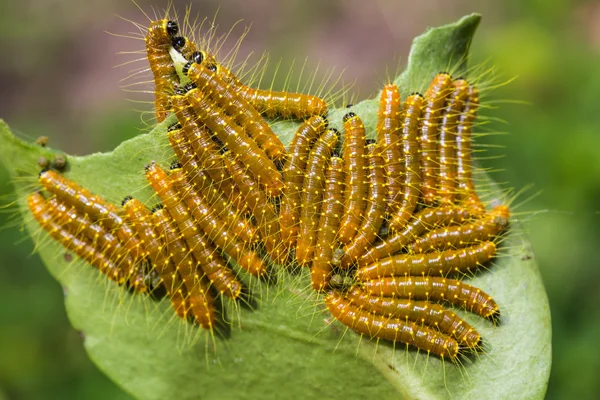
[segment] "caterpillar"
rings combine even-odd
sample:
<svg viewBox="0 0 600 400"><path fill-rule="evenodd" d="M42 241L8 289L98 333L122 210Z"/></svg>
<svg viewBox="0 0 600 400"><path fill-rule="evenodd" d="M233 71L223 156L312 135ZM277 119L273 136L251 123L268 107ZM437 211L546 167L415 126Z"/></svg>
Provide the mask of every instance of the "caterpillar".
<svg viewBox="0 0 600 400"><path fill-rule="evenodd" d="M281 200L280 211L280 220L281 234L284 245L289 249L294 248L296 244L301 209L302 193L305 172L310 150L315 142L327 127L327 122L322 116L313 116L306 121L298 128L291 141L289 147L289 154L283 170L284 192L285 193Z"/></svg>
<svg viewBox="0 0 600 400"><path fill-rule="evenodd" d="M152 261L152 265L156 268L160 276L168 296L177 315L181 318L187 320L190 310L190 306L187 300L187 294L181 278L176 270L175 266L167 255L164 247L163 238L159 237L156 232L153 225L151 212L138 200L128 196L123 199L122 206L127 218L140 238L147 252L149 257Z"/></svg>
<svg viewBox="0 0 600 400"><path fill-rule="evenodd" d="M479 106L479 92L477 88L471 85L468 91L468 96L465 107L459 117L456 133L456 143L457 158L456 162L457 172L457 184L458 188L457 193L458 200L468 208L473 209L475 213L481 214L485 212L485 208L477 195L472 178L472 172L471 157L472 153L471 146L471 139L473 123L477 115L477 111Z"/></svg>
<svg viewBox="0 0 600 400"><path fill-rule="evenodd" d="M198 117L188 103L184 96L177 92L171 97L176 116L183 129L183 132L195 154L204 172L209 175L228 200L232 203L239 212L243 213L249 210L239 190L225 174L226 169L223 160L219 155L219 149L212 138L210 133L207 128L197 121Z"/></svg>
<svg viewBox="0 0 600 400"><path fill-rule="evenodd" d="M364 167L365 158L366 131L362 120L355 114L351 112L343 116L344 136L343 153L345 177L344 206L344 213L341 221L341 225L339 235L339 239L342 244L349 244L357 233L358 229L361 225L365 210L366 196L368 186L366 180Z"/></svg>
<svg viewBox="0 0 600 400"><path fill-rule="evenodd" d="M281 238L277 211L275 207L268 199L264 193L258 186L258 182L249 174L248 174L244 165L234 159L229 150L223 153L226 166L232 179L236 184L254 216L257 222L258 229L262 240L271 259L279 264L285 264L287 257L287 252L281 245Z"/></svg>
<svg viewBox="0 0 600 400"><path fill-rule="evenodd" d="M350 302L360 308L366 311L390 318L398 318L404 320L408 320L430 326L438 329L443 333L457 340L460 344L472 349L479 347L481 342L481 336L474 328L450 310L440 305L424 301L419 301L389 297L370 296L358 287L352 287L345 295Z"/></svg>
<svg viewBox="0 0 600 400"><path fill-rule="evenodd" d="M87 190L83 188L59 174L51 170L43 170L39 175L39 180L46 190L55 195L66 204L73 206L85 214L89 215L91 219L98 222L117 235L118 239L126 246L129 253L133 258L135 263L141 259L140 242L132 230L124 221L120 215L117 207L98 196L94 196Z"/></svg>
<svg viewBox="0 0 600 400"><path fill-rule="evenodd" d="M194 189L187 180L183 174L180 168L171 169L171 175L170 179L174 185L176 191L181 194L181 199L183 200L194 219L211 241L225 252L244 269L251 274L257 276L262 276L267 272L266 267L259 256L253 251L252 251L230 231L230 227L226 226L223 221L215 216L202 193Z"/></svg>
<svg viewBox="0 0 600 400"><path fill-rule="evenodd" d="M69 206L61 202L55 197L47 199L47 207L48 211L57 224L79 236L83 236L84 240L91 241L91 245L101 252L115 264L122 268L126 268L130 273L133 266L134 262L131 256L114 235L109 232L100 224L94 223L85 216L76 210L75 207Z"/></svg>
<svg viewBox="0 0 600 400"><path fill-rule="evenodd" d="M312 286L315 291L320 291L325 290L331 278L333 249L337 246L339 230L344 207L343 198L345 180L344 161L342 158L334 156L330 160L326 176L323 199L318 228L315 256L312 263L311 270L311 278Z"/></svg>
<svg viewBox="0 0 600 400"><path fill-rule="evenodd" d="M358 267L370 264L382 258L394 255L429 230L455 223L461 224L473 217L472 213L468 210L455 206L447 206L431 208L426 208L419 212L403 230L388 237L384 240L369 248L363 256L357 260Z"/></svg>
<svg viewBox="0 0 600 400"><path fill-rule="evenodd" d="M369 170L368 179L368 201L364 219L357 233L352 242L348 244L341 249L336 250L333 255L333 264L339 265L343 268L347 268L359 258L375 240L383 222L386 208L387 192L385 185L385 176L383 160L379 152L377 145L374 143L366 146L366 156Z"/></svg>
<svg viewBox="0 0 600 400"><path fill-rule="evenodd" d="M321 116L326 116L328 111L328 105L323 99L312 95L280 91L266 90L253 88L245 85L227 68L221 64L216 62L215 57L204 51L201 51L191 57L199 60L198 64L210 65L213 71L222 81L230 86L236 92L248 103L260 113L270 118L277 117L303 119L316 115Z"/></svg>
<svg viewBox="0 0 600 400"><path fill-rule="evenodd" d="M466 224L433 230L425 235L418 238L408 246L408 251L414 253L422 253L434 250L441 250L461 248L485 241L494 240L508 224L510 213L508 206L501 205L496 207L482 218Z"/></svg>
<svg viewBox="0 0 600 400"><path fill-rule="evenodd" d="M281 195L283 187L283 182L280 174L274 164L247 134L228 116L222 110L211 103L206 95L196 88L192 88L184 95L194 109L200 119L207 127L213 131L217 138L241 160L264 188L269 196L276 197Z"/></svg>
<svg viewBox="0 0 600 400"><path fill-rule="evenodd" d="M399 208L394 214L390 223L390 226L393 231L399 231L406 225L412 216L417 206L418 200L421 194L420 164L418 150L418 131L420 124L421 112L424 99L420 94L414 94L407 97L403 106L402 115L401 134L402 134L400 143L402 149L403 169L402 190Z"/></svg>
<svg viewBox="0 0 600 400"><path fill-rule="evenodd" d="M442 118L439 136L439 183L438 192L441 202L454 203L456 195L457 172L456 171L456 132L459 115L463 109L465 101L467 98L469 85L464 79L453 81L452 85L453 91L448 97L447 102Z"/></svg>
<svg viewBox="0 0 600 400"><path fill-rule="evenodd" d="M325 182L325 172L329 160L338 141L338 131L334 129L329 129L319 137L310 153L307 163L303 188L301 207L300 223L296 248L296 258L300 265L308 266L311 263L317 239L317 232L319 221L319 217Z"/></svg>
<svg viewBox="0 0 600 400"><path fill-rule="evenodd" d="M195 259L200 263L203 272L219 292L233 299L237 299L241 295L243 286L234 273L216 250L214 246L200 230L169 178L164 171L154 163L146 167L146 176L150 184L159 197L179 229Z"/></svg>
<svg viewBox="0 0 600 400"><path fill-rule="evenodd" d="M164 19L151 22L145 39L147 58L154 77L155 89L155 112L157 122L161 122L166 118L171 108L169 93L172 93L173 89L179 82L175 68L169 52L173 40L179 31L179 27L177 22Z"/></svg>
<svg viewBox="0 0 600 400"><path fill-rule="evenodd" d="M196 189L203 192L208 203L216 215L224 221L225 225L231 228L235 236L246 243L252 243L257 240L257 236L253 227L250 221L245 219L239 211L225 198L220 190L214 187L215 183L197 162L192 150L181 128L181 125L177 124L169 128L168 133L169 142L180 162L182 167L190 181L195 184Z"/></svg>
<svg viewBox="0 0 600 400"><path fill-rule="evenodd" d="M392 215L400 206L400 202L399 195L402 189L401 181L402 171L402 156L400 146L400 131L401 103L399 91L397 85L385 85L380 96L377 125L377 140L382 148L382 153L386 175L386 184L388 191L388 212Z"/></svg>
<svg viewBox="0 0 600 400"><path fill-rule="evenodd" d="M55 221L49 210L49 205L45 200L41 194L36 192L28 195L28 207L34 218L39 224L52 238L60 243L67 249L71 251L95 267L110 279L120 284L125 282L126 276L121 268L113 262L110 258L105 256L103 252L98 250L91 244L87 241L69 231Z"/></svg>
<svg viewBox="0 0 600 400"><path fill-rule="evenodd" d="M152 221L156 229L158 236L162 238L166 246L168 256L176 267L176 271L180 276L188 294L187 301L196 322L205 329L212 330L215 325L216 319L216 312L214 304L214 299L210 293L208 285L202 275L198 273L201 269L186 244L167 211L161 207L153 209L152 216Z"/></svg>
<svg viewBox="0 0 600 400"><path fill-rule="evenodd" d="M443 358L454 359L458 356L459 346L456 340L444 334L431 329L403 319L374 314L354 306L341 294L337 292L329 292L324 300L333 317L355 331L370 338L378 338L407 344L437 355Z"/></svg>
<svg viewBox="0 0 600 400"><path fill-rule="evenodd" d="M425 104L423 112L423 119L419 142L420 148L420 155L422 187L422 196L425 203L431 205L436 201L437 197L438 178L439 170L438 158L439 128L441 121L441 116L452 82L452 78L447 73L440 73L431 81L425 95Z"/></svg>
<svg viewBox="0 0 600 400"><path fill-rule="evenodd" d="M500 313L497 303L487 294L478 288L464 283L459 280L440 277L427 277L409 276L407 277L389 277L361 282L362 288L370 295L386 297L393 297L433 301L443 301L459 307L463 307L468 311L475 313L485 318L496 319Z"/></svg>
<svg viewBox="0 0 600 400"><path fill-rule="evenodd" d="M239 84L238 89L240 95L260 113L270 118L281 117L285 119L289 118L304 119L313 116L320 116L325 117L328 112L328 105L324 100L316 96L305 94L269 90L257 89L247 86ZM223 67L217 64L217 74ZM220 74L226 74L224 71Z"/></svg>
<svg viewBox="0 0 600 400"><path fill-rule="evenodd" d="M214 101L246 132L267 155L270 159L280 161L286 156L286 151L283 144L267 123L255 109L243 97L239 95L235 87L223 81L216 73L216 64L210 64L202 65L202 61L201 53L195 53L192 58L193 62L187 63L183 70L194 84Z"/></svg>
<svg viewBox="0 0 600 400"><path fill-rule="evenodd" d="M445 276L449 274L458 272L463 273L470 271L473 268L477 268L490 260L496 253L496 245L492 242L484 242L465 248L454 250L436 251L423 254L401 254L381 259L374 264L358 268L356 272L356 278L361 281L390 276Z"/></svg>

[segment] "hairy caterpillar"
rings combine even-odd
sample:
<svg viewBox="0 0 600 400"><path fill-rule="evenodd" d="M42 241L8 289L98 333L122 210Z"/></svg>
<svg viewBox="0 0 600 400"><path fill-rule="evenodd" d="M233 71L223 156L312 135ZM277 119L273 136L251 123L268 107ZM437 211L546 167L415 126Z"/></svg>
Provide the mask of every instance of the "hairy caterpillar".
<svg viewBox="0 0 600 400"><path fill-rule="evenodd" d="M379 279L367 280L360 283L364 290L370 295L389 297L395 296L401 298L406 298L418 300L441 301L448 302L456 306L463 307L467 310L475 313L485 318L496 318L499 314L499 309L495 301L488 295L481 290L475 287L464 283L459 280L440 277L428 277L409 276L405 277L388 277Z"/></svg>
<svg viewBox="0 0 600 400"><path fill-rule="evenodd" d="M239 297L242 292L243 286L234 273L216 250L214 246L199 229L190 212L174 188L173 184L164 171L155 164L150 164L146 171L147 178L152 187L159 197L178 227L183 236L195 259L200 262L203 272L218 291L231 298L235 299Z"/></svg>
<svg viewBox="0 0 600 400"><path fill-rule="evenodd" d="M407 97L402 109L402 114L401 137L400 142L402 150L403 164L403 169L402 190L399 208L393 215L390 226L393 230L397 231L403 228L408 222L417 206L418 199L421 195L421 181L419 165L418 142L418 130L420 126L420 121L423 102L424 100L422 96L418 94L414 94Z"/></svg>
<svg viewBox="0 0 600 400"><path fill-rule="evenodd" d="M93 196L90 192L52 170L45 170L40 173L39 179L44 188L55 195L64 202L75 207L116 234L120 241L124 244L135 261L141 260L140 253L141 253L139 240L129 226L125 224L123 219L119 214L117 207L98 196Z"/></svg>
<svg viewBox="0 0 600 400"><path fill-rule="evenodd" d="M403 319L370 313L352 305L343 295L337 292L330 292L326 297L325 301L329 310L335 318L350 328L370 338L377 338L409 344L437 355L443 358L453 359L457 357L459 349L458 342L453 338L434 330Z"/></svg>
<svg viewBox="0 0 600 400"><path fill-rule="evenodd" d="M207 94L242 128L271 159L276 160L282 160L286 155L286 151L281 141L273 132L268 124L254 108L241 96L238 93L233 86L226 83L215 72L217 68L215 64L210 64L202 65L201 53L194 53L193 62L189 63L184 67L184 71L191 80L202 91Z"/></svg>
<svg viewBox="0 0 600 400"><path fill-rule="evenodd" d="M329 160L338 141L338 132L334 129L329 129L322 134L317 140L311 151L308 159L306 168L301 207L300 223L296 248L296 258L301 265L308 266L311 262L314 251L317 241L317 233L319 221L319 217L325 184L325 171L328 165Z"/></svg>
<svg viewBox="0 0 600 400"><path fill-rule="evenodd" d="M363 220L366 200L367 186L364 169L365 157L366 131L363 123L359 117L352 112L347 114L343 117L344 133L343 153L345 177L344 206L344 210L339 235L340 242L344 244L349 244L355 236Z"/></svg>
<svg viewBox="0 0 600 400"><path fill-rule="evenodd" d="M465 345L470 348L475 348L479 347L481 341L481 337L477 331L470 325L450 310L440 305L424 301L419 301L389 297L370 296L359 288L355 287L345 293L345 297L355 305L367 311L388 317L398 318L424 324L438 329L443 333L452 337L460 343Z"/></svg>
<svg viewBox="0 0 600 400"><path fill-rule="evenodd" d="M204 171L197 161L187 139L182 130L180 125L171 126L168 132L169 141L179 160L183 169L191 183L195 184L196 189L203 192L207 201L217 216L223 220L227 227L231 227L233 234L245 243L251 243L257 240L256 234L251 222L243 217L243 216L230 202L216 186L208 173Z"/></svg>
<svg viewBox="0 0 600 400"><path fill-rule="evenodd" d="M211 136L210 132L203 124L198 122L198 118L192 108L188 103L183 95L176 93L172 98L174 111L183 129L183 132L194 152L195 156L198 160L205 173L209 175L228 200L233 204L238 211L243 213L249 210L239 190L225 174L226 168L223 160L219 154L219 148Z"/></svg>
<svg viewBox="0 0 600 400"><path fill-rule="evenodd" d="M157 269L172 305L177 315L184 320L187 319L190 310L190 306L187 300L187 292L179 275L174 264L172 263L165 250L165 246L161 237L158 236L153 225L151 212L139 201L130 197L126 197L123 201L123 208L128 220L133 227L152 261L153 266Z"/></svg>
<svg viewBox="0 0 600 400"><path fill-rule="evenodd" d="M187 291L187 300L190 310L198 324L204 328L210 330L214 327L216 320L216 314L214 304L214 299L210 293L209 288L198 262L194 257L175 225L167 211L163 207L158 207L152 211L152 219L158 235L163 239L169 256L176 268L177 273L179 274Z"/></svg>
<svg viewBox="0 0 600 400"><path fill-rule="evenodd" d="M164 19L162 20L152 21L148 30L146 37L146 52L150 67L154 77L155 89L155 112L157 122L162 122L166 117L171 108L170 99L170 94L179 82L175 68L169 52L173 40L179 31L179 27L177 22Z"/></svg>
<svg viewBox="0 0 600 400"><path fill-rule="evenodd" d="M97 249L88 241L74 234L55 221L50 211L50 204L38 193L31 193L28 198L28 207L36 221L49 233L51 237L59 242L66 248L72 251L80 257L88 262L109 278L119 283L124 283L126 278L123 270L101 251Z"/></svg>
<svg viewBox="0 0 600 400"><path fill-rule="evenodd" d="M423 117L422 128L420 134L420 156L423 200L426 204L432 204L437 199L438 175L439 166L437 146L439 142L439 128L441 121L441 116L445 102L451 88L452 80L449 74L444 73L440 73L431 81L425 95L425 106L423 112Z"/></svg>
<svg viewBox="0 0 600 400"><path fill-rule="evenodd" d="M395 254L429 230L455 223L460 224L472 218L472 214L468 210L454 206L442 206L434 208L427 208L416 214L411 221L401 232L393 234L369 249L357 262L358 266L362 266L367 265L380 259Z"/></svg>
<svg viewBox="0 0 600 400"><path fill-rule="evenodd" d="M440 127L439 140L439 184L438 191L441 202L454 203L456 195L456 142L457 136L456 132L459 115L463 108L468 94L468 83L464 80L460 79L453 82L452 87L453 90L448 97L446 106L443 115Z"/></svg>
<svg viewBox="0 0 600 400"><path fill-rule="evenodd" d="M457 171L457 197L466 207L474 210L474 212L481 213L485 212L485 209L475 190L475 187L472 178L472 169L471 160L472 156L471 143L471 139L473 123L477 115L477 111L479 107L479 92L477 88L472 85L469 88L466 104L459 118L456 134L456 143L457 159L456 163Z"/></svg>
<svg viewBox="0 0 600 400"><path fill-rule="evenodd" d="M436 251L423 254L401 254L381 259L371 265L361 267L356 271L356 278L363 281L367 280L390 276L445 276L449 274L459 272L464 273L477 268L481 265L489 261L496 253L496 245L492 242L484 242L473 246L455 250Z"/></svg>
<svg viewBox="0 0 600 400"><path fill-rule="evenodd" d="M366 155L368 166L368 201L364 219L354 239L342 249L336 250L333 255L333 263L338 264L343 268L347 268L363 254L375 240L383 222L386 207L387 193L385 186L385 173L383 160L375 143L366 146Z"/></svg>
<svg viewBox="0 0 600 400"><path fill-rule="evenodd" d="M330 159L327 172L322 205L319 222L315 255L311 268L311 280L313 289L320 292L326 288L331 277L332 267L332 260L333 250L337 247L338 239L338 234L344 205L343 200L345 176L343 167L345 161L341 158L335 156Z"/></svg>
<svg viewBox="0 0 600 400"><path fill-rule="evenodd" d="M196 88L193 88L187 92L185 96L196 112L199 118L214 132L218 139L240 159L248 168L253 175L266 190L269 196L276 197L281 195L283 187L283 182L280 174L274 164L256 144L230 117L226 115L222 109L211 103L206 95Z"/></svg>
<svg viewBox="0 0 600 400"><path fill-rule="evenodd" d="M388 209L390 213L394 212L400 207L399 194L402 189L401 183L402 167L400 143L400 125L401 105L400 94L397 85L386 85L383 89L379 102L379 106L377 128L377 140L381 147L382 154L384 161L384 167L386 174L386 184L388 192Z"/></svg>
<svg viewBox="0 0 600 400"><path fill-rule="evenodd" d="M274 205L268 199L264 192L259 188L258 183L246 170L245 166L240 162L235 160L229 151L225 151L223 155L227 169L253 214L256 221L261 238L266 248L267 253L273 261L283 265L286 261L288 255L285 248L281 247L281 238L277 211Z"/></svg>
<svg viewBox="0 0 600 400"><path fill-rule="evenodd" d="M420 237L408 246L409 253L421 253L433 250L440 250L461 248L484 241L493 240L505 229L508 224L510 213L508 206L501 205L496 207L482 218L469 223L445 228L438 229L431 231L425 235Z"/></svg>
<svg viewBox="0 0 600 400"><path fill-rule="evenodd" d="M302 196L306 167L311 148L315 142L327 127L327 122L322 116L313 116L303 123L295 133L289 146L289 154L283 170L283 177L285 188L285 195L281 198L280 217L281 235L285 246L289 249L295 248L300 217Z"/></svg>
<svg viewBox="0 0 600 400"><path fill-rule="evenodd" d="M166 178L171 180L177 193L181 193L181 197L196 222L204 232L206 236L233 259L243 268L250 273L256 276L260 276L266 273L266 267L259 256L234 235L230 227L224 224L215 214L207 203L205 197L201 191L195 190L182 173L182 169L175 168L171 170L171 176ZM157 165L155 169L161 169Z"/></svg>

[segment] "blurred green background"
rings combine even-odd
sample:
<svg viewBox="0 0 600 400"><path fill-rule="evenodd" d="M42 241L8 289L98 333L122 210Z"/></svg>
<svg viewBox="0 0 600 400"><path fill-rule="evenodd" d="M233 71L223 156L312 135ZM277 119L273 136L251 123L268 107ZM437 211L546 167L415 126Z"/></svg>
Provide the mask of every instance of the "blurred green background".
<svg viewBox="0 0 600 400"><path fill-rule="evenodd" d="M596 398L600 390L600 352L596 345L600 336L600 258L596 254L600 240L600 1L507 1L488 4L475 0L402 1L228 0L193 2L193 11L212 19L218 9L219 32L224 33L239 19L253 26L239 54L268 51L274 60L284 59L282 71L286 72L291 58L309 59L308 70L314 70L319 60L322 71L332 68L345 69L345 82L356 82L352 92L362 99L373 96L383 82L404 64L412 38L428 27L451 22L475 10L485 16L474 43L472 62L490 61L504 78L519 78L494 92L492 98L517 100L528 104L507 103L486 113L509 123L494 122L487 129L510 133L486 138L482 141L503 146L488 153L504 157L482 161L484 166L499 170L493 176L506 187L521 188L532 183L542 193L518 208L534 248L552 307L554 363L547 398ZM0 116L25 139L47 134L53 146L73 155L110 150L122 140L135 136L144 128L139 111L150 111L149 97L119 89L133 68L144 66L143 62L116 68L119 64L139 57L118 52L144 49L142 42L105 33L125 34L135 29L116 15L144 24L148 22L132 2L112 0L92 3L69 0L4 1L0 7ZM62 290L32 252L32 242L8 221L12 214L2 213L0 236L0 399L128 398L87 359L78 334L69 325L64 311ZM0 195L12 191L4 170L0 172ZM141 7L148 12L151 5L164 6L139 0ZM187 2L176 2L176 10L183 11ZM237 37L243 30L237 29L232 36Z"/></svg>

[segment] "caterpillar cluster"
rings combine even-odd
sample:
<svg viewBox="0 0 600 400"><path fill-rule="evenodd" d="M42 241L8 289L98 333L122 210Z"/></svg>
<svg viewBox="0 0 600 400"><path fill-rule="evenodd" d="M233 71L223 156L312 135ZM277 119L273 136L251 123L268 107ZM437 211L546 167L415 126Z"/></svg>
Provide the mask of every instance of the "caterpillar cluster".
<svg viewBox="0 0 600 400"><path fill-rule="evenodd" d="M478 90L463 79L453 80L449 74L439 73L431 82L424 96L414 93L402 100L397 85L386 85L381 94L376 132L368 132L359 116L350 111L343 117L343 133L328 127L326 102L316 96L256 89L247 86L205 51L197 51L194 43L180 35L177 23L166 19L152 22L146 35L146 51L155 82L155 109L158 122L173 113L179 121L168 128L168 140L178 160L167 171L154 161L146 166L146 178L161 202L152 208L128 195L119 207L96 196L53 170L42 170L38 179L50 197L36 191L27 200L32 215L49 235L114 281L140 293L166 293L177 315L211 331L219 324L215 298L218 294L236 300L245 296L245 286L230 265L235 264L260 280L270 281L273 268L297 264L309 268L314 291L325 294L325 303L334 318L362 335L408 344L454 361L462 349L477 350L482 339L477 331L440 302L462 307L487 319L497 319L500 309L490 296L460 280L488 263L496 254L496 244L509 223L510 209L502 204L487 212L476 192L471 169L471 135L479 104ZM304 120L286 149L263 116ZM189 82L182 85L170 52L174 49L188 60L181 72Z"/></svg>

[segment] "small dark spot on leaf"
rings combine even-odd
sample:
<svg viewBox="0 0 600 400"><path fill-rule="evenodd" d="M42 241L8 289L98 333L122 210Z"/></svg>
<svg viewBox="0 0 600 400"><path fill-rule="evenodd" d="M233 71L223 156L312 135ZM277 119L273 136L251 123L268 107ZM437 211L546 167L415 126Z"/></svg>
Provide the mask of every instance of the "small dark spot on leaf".
<svg viewBox="0 0 600 400"><path fill-rule="evenodd" d="M65 253L64 256L64 260L68 262L71 262L73 258L71 254L69 253Z"/></svg>

